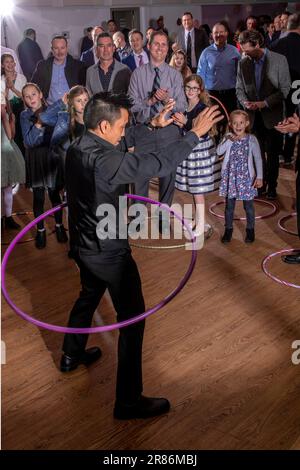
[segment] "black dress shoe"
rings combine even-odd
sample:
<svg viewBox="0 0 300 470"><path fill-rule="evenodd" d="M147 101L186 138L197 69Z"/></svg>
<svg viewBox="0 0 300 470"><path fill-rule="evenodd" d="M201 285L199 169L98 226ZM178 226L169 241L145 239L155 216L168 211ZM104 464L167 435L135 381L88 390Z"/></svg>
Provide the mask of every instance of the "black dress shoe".
<svg viewBox="0 0 300 470"><path fill-rule="evenodd" d="M270 200L276 200L277 198L277 193L275 189L273 190L268 190L266 196L267 199Z"/></svg>
<svg viewBox="0 0 300 470"><path fill-rule="evenodd" d="M127 405L116 402L114 409L114 418L119 419L131 419L140 418L144 419L160 415L166 413L170 410L170 404L168 400L164 398L155 398L145 397L141 395L139 399L135 404L131 405Z"/></svg>
<svg viewBox="0 0 300 470"><path fill-rule="evenodd" d="M60 243L66 243L68 241L68 237L66 233L66 231L63 225L58 225L60 226L56 226L55 229L57 241Z"/></svg>
<svg viewBox="0 0 300 470"><path fill-rule="evenodd" d="M228 243L230 242L232 237L233 229L228 229L226 228L224 233L221 239L221 242L224 243Z"/></svg>
<svg viewBox="0 0 300 470"><path fill-rule="evenodd" d="M253 243L255 239L255 233L254 229L246 229L246 232L245 243Z"/></svg>
<svg viewBox="0 0 300 470"><path fill-rule="evenodd" d="M262 196L266 195L266 186L264 185L260 188L258 188L257 193L258 193L258 197L264 197Z"/></svg>
<svg viewBox="0 0 300 470"><path fill-rule="evenodd" d="M16 222L15 221L12 216L8 216L10 217L5 217L5 222L4 220L5 228L12 229L16 230L20 228L20 225Z"/></svg>
<svg viewBox="0 0 300 470"><path fill-rule="evenodd" d="M60 367L61 372L69 372L76 369L80 364L84 364L84 365L88 366L100 358L102 354L101 349L97 347L93 347L86 350L80 355L75 357L71 357L63 353L61 360Z"/></svg>
<svg viewBox="0 0 300 470"><path fill-rule="evenodd" d="M292 264L300 264L300 251L298 251L294 253L289 255L283 256L282 259L285 263Z"/></svg>
<svg viewBox="0 0 300 470"><path fill-rule="evenodd" d="M41 231L38 230L35 239L35 244L36 248L41 249L45 248L46 244L46 232L45 230Z"/></svg>

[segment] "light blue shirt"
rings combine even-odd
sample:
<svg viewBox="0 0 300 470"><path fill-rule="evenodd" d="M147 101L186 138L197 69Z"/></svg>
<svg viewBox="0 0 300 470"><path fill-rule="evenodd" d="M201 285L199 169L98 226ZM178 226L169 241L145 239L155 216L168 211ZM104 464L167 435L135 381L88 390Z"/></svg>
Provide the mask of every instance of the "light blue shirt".
<svg viewBox="0 0 300 470"><path fill-rule="evenodd" d="M207 90L226 90L236 88L236 79L238 63L241 57L239 52L235 46L227 44L222 48L220 49L214 44L212 44L203 51L199 59L197 73L203 79Z"/></svg>
<svg viewBox="0 0 300 470"><path fill-rule="evenodd" d="M63 97L64 94L69 91L70 88L68 84L65 75L66 58L63 64L56 64L53 61L52 75L50 88L48 97L47 102L48 104L52 104Z"/></svg>

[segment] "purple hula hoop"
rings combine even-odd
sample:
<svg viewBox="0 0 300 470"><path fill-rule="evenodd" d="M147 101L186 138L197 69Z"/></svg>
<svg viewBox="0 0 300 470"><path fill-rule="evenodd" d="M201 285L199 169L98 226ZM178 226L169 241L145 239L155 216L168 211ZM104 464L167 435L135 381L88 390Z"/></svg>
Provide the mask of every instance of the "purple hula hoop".
<svg viewBox="0 0 300 470"><path fill-rule="evenodd" d="M263 199L254 199L254 201L260 204L264 204L272 207L271 211L267 214L259 216L255 216L255 220L267 218L271 216L276 213L277 209L277 206L271 202ZM216 213L213 209L217 206L221 204L225 204L225 201L221 200L223 201L218 201L214 203L209 206L209 212L218 218L224 219L225 217L224 215ZM246 220L246 217L234 217L234 220Z"/></svg>
<svg viewBox="0 0 300 470"><path fill-rule="evenodd" d="M289 249L285 249L270 254L265 257L262 262L262 268L264 273L274 281L282 285L295 288L300 289L300 285L295 284L282 280L275 276L270 273L267 268L267 264L270 259L274 257L282 254L291 253L299 250Z"/></svg>
<svg viewBox="0 0 300 470"><path fill-rule="evenodd" d="M81 333L85 334L105 332L128 326L142 320L156 312L172 300L183 288L192 274L196 261L197 256L196 239L188 225L182 217L172 210L166 205L154 200L148 198L130 194L126 194L127 198L148 202L164 208L178 219L186 228L191 238L192 248L192 254L190 263L186 272L176 288L172 291L155 306L140 314L127 320L109 325L101 326L97 327L81 328L64 327L44 322L37 320L17 307L11 299L6 288L6 268L9 257L20 239L34 226L40 221L60 210L68 204L64 203L49 210L31 222L18 233L9 246L4 255L1 267L2 283L2 292L6 301L15 312L24 319L37 326L45 329L62 333L80 334Z"/></svg>

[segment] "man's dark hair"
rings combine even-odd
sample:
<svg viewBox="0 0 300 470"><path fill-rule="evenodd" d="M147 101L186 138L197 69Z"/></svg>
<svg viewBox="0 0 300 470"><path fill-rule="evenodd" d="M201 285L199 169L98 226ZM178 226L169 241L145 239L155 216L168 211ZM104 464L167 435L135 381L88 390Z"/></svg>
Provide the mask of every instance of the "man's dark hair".
<svg viewBox="0 0 300 470"><path fill-rule="evenodd" d="M112 23L114 23L116 26L116 21L112 19L111 19L107 21L107 24Z"/></svg>
<svg viewBox="0 0 300 470"><path fill-rule="evenodd" d="M220 21L219 21L213 25L213 29L216 26L223 26L225 30L226 30L228 34L230 33L229 26L227 22L223 20L222 20Z"/></svg>
<svg viewBox="0 0 300 470"><path fill-rule="evenodd" d="M292 15L292 13L286 10L282 12L281 11L281 15L285 15L290 16Z"/></svg>
<svg viewBox="0 0 300 470"><path fill-rule="evenodd" d="M132 35L133 34L139 34L143 40L143 36L142 32L137 29L133 29L129 31L128 35L129 39Z"/></svg>
<svg viewBox="0 0 300 470"><path fill-rule="evenodd" d="M298 13L296 13L291 15L290 14L287 26L287 30L291 30L298 29L300 28L300 14Z"/></svg>
<svg viewBox="0 0 300 470"><path fill-rule="evenodd" d="M150 45L154 42L154 38L157 36L164 36L167 40L168 45L169 43L169 39L167 35L164 31L160 30L156 30L158 31L153 31L150 36L149 41L149 45Z"/></svg>
<svg viewBox="0 0 300 470"><path fill-rule="evenodd" d="M238 42L242 45L248 43L250 43L254 48L258 43L260 47L262 47L264 43L264 39L261 33L255 30L246 30L239 34Z"/></svg>
<svg viewBox="0 0 300 470"><path fill-rule="evenodd" d="M249 15L246 19L245 22L246 20L246 24L248 19L254 19L257 24L257 17L253 15Z"/></svg>
<svg viewBox="0 0 300 470"><path fill-rule="evenodd" d="M190 19L193 19L193 16L191 12L184 12L182 16L182 17L188 15L192 18Z"/></svg>
<svg viewBox="0 0 300 470"><path fill-rule="evenodd" d="M51 45L53 48L53 41L55 40L59 40L63 39L65 42L67 46L68 44L68 42L65 36L61 35L55 35L51 40Z"/></svg>
<svg viewBox="0 0 300 470"><path fill-rule="evenodd" d="M100 92L92 96L88 102L85 107L84 114L84 123L87 129L96 129L100 122L105 120L112 124L116 120L120 118L121 114L120 110L123 108L129 111L133 103L129 96L126 93L114 94L111 92Z"/></svg>
<svg viewBox="0 0 300 470"><path fill-rule="evenodd" d="M27 28L29 29L25 29L24 34L25 39L26 37L36 35L36 31L32 28Z"/></svg>
<svg viewBox="0 0 300 470"><path fill-rule="evenodd" d="M98 40L102 38L110 38L112 42L113 42L112 38L109 33L105 32L100 33L97 37L97 42L98 44Z"/></svg>

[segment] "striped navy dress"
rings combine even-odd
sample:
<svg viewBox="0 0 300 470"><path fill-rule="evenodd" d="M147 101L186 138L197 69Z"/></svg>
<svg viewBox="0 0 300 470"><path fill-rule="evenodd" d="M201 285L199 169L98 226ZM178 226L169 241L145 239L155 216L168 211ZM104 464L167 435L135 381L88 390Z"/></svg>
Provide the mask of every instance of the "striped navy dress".
<svg viewBox="0 0 300 470"><path fill-rule="evenodd" d="M177 169L175 185L176 189L194 194L205 194L216 190L219 188L221 176L221 164L219 163L214 140L207 134L199 139L199 142L188 157L181 164ZM189 131L192 127L192 121L206 106L202 103L199 102L187 115L188 120L184 130Z"/></svg>

